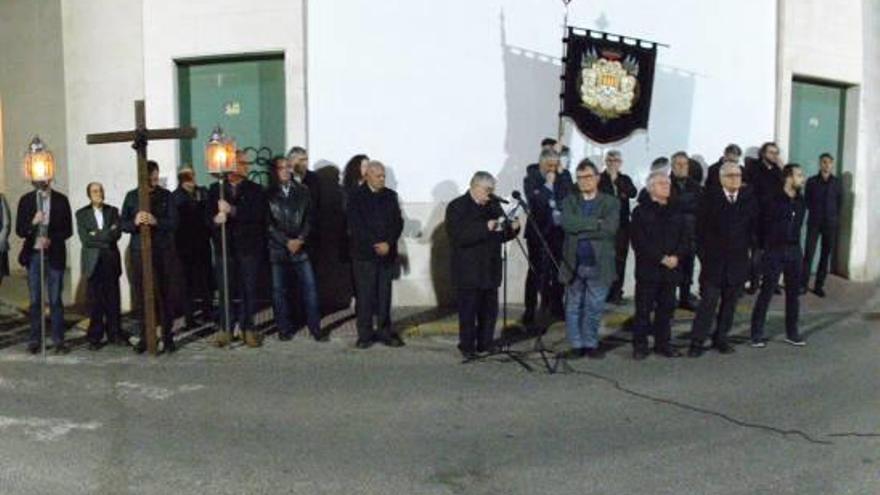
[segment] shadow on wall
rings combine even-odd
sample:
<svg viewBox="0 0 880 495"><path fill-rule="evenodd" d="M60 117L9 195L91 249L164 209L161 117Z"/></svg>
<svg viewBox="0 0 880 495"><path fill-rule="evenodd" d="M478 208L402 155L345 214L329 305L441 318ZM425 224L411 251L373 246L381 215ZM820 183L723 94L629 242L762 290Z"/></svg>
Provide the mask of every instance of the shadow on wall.
<svg viewBox="0 0 880 495"><path fill-rule="evenodd" d="M849 266L853 226L853 211L855 203L854 182L853 174L847 171L842 173L842 182L843 194L840 224L838 228L838 238L835 247L835 251L832 256L830 271L835 274L840 275L846 278L851 278Z"/></svg>
<svg viewBox="0 0 880 495"><path fill-rule="evenodd" d="M320 189L321 204L315 226L320 231L320 254L315 261L315 269L318 286L320 306L323 314L329 314L349 307L354 293L351 275L351 264L349 259L343 196L343 191L340 182L340 170L333 162L321 161L316 164L315 169Z"/></svg>
<svg viewBox="0 0 880 495"><path fill-rule="evenodd" d="M505 139L506 160L501 170L497 175L497 189L500 195L507 195L513 190L521 188L528 164L536 163L540 150L540 141L545 137L556 136L558 131L558 114L560 107L559 93L561 88L560 80L562 68L559 58L508 44L506 37L505 18L502 10L500 17L501 43L504 73L507 129Z"/></svg>
<svg viewBox="0 0 880 495"><path fill-rule="evenodd" d="M423 244L429 242L431 247L430 260L430 271L432 283L438 308L453 308L455 304L455 293L452 283L450 270L451 264L451 247L449 238L446 232L445 219L445 211L447 204L461 194L459 186L453 181L442 181L432 189L432 201L435 206L426 223L426 230L430 230L430 235L420 237L417 241Z"/></svg>

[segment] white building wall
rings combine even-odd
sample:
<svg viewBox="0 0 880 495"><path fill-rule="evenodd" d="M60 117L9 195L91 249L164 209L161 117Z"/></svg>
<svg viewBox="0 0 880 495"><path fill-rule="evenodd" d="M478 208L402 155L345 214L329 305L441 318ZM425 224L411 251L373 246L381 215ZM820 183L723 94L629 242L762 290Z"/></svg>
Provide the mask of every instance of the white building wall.
<svg viewBox="0 0 880 495"><path fill-rule="evenodd" d="M501 195L520 188L526 165L535 161L540 138L556 135L563 14L562 2L541 0L448 0L441 2L426 0L322 0L308 3L308 74L310 154L314 161L325 159L341 165L354 153L365 152L390 166L391 184L401 195L407 220L403 243L407 264L395 294L397 304L433 304L436 290L448 283L448 248L440 225L446 202L464 191L473 171L484 168L499 177ZM773 137L775 108L776 32L775 2L764 0L729 1L681 0L660 4L650 0L572 2L570 23L667 43L671 48L660 49L650 130L619 144L625 155L625 168L640 184L653 157L685 149L714 162L728 142L737 142L748 148ZM511 245L516 258L511 265L511 300L521 300L525 265ZM605 149L589 145L575 132L570 141L576 158L599 155Z"/></svg>
<svg viewBox="0 0 880 495"><path fill-rule="evenodd" d="M126 191L135 187L137 179L136 156L129 143L94 145L86 145L86 134L91 133L134 129L134 100L143 98L143 65L142 0L62 0L65 88L67 107L67 130L69 189L70 202L74 211L87 204L86 187L89 182L98 181L104 184L108 203L120 208ZM80 276L80 258L81 244L75 234L68 246L71 286L81 301L85 285ZM130 299L127 271L123 271L122 287L123 306L128 307ZM124 235L119 247L128 246L128 235Z"/></svg>

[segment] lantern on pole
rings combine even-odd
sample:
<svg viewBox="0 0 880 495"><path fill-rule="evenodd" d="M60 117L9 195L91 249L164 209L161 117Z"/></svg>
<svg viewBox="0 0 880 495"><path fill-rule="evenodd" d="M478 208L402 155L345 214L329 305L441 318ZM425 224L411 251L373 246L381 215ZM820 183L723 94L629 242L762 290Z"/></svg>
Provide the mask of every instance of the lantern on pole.
<svg viewBox="0 0 880 495"><path fill-rule="evenodd" d="M45 144L37 135L32 140L25 155L24 164L24 171L26 178L32 182L48 182L54 178L55 170L55 164L54 157Z"/></svg>
<svg viewBox="0 0 880 495"><path fill-rule="evenodd" d="M55 170L55 162L52 154L39 136L35 136L32 140L25 155L23 166L25 178L39 187L36 193L36 207L39 212L44 212L43 190L48 188L48 182L54 178ZM40 253L40 306L39 310L41 335L41 353L44 360L46 356L46 323L45 318L46 302L45 245L41 244ZM40 223L37 233L37 242L42 244L42 240L48 236L48 226L45 221Z"/></svg>
<svg viewBox="0 0 880 495"><path fill-rule="evenodd" d="M225 135L219 125L214 128L205 149L205 163L207 171L218 179L219 198L222 202L225 197L224 190L227 175L235 171L237 166L236 147L235 140ZM226 220L221 225L221 241L223 317L222 328L214 342L220 347L226 346L230 342L231 338L229 298L227 237L226 232Z"/></svg>

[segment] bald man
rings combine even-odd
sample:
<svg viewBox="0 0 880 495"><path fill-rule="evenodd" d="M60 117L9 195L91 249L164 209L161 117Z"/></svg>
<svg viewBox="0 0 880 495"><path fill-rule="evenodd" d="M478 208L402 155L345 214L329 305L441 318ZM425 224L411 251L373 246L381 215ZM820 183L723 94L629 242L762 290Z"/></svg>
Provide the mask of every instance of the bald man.
<svg viewBox="0 0 880 495"><path fill-rule="evenodd" d="M351 195L347 208L348 222L351 233L351 255L355 282L357 325L358 336L356 348L366 349L376 342L392 347L399 347L404 345L400 337L393 331L390 317L391 307L392 285L397 257L397 245L403 229L403 219L396 192L385 186L385 166L377 161L370 161L365 169L364 182Z"/></svg>

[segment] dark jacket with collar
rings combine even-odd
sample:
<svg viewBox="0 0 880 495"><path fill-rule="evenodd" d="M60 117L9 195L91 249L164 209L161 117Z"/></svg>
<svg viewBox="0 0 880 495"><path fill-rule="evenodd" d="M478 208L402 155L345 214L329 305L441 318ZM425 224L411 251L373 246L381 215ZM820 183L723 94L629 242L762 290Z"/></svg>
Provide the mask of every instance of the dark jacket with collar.
<svg viewBox="0 0 880 495"><path fill-rule="evenodd" d="M51 190L48 236L50 244L47 254L47 263L51 268L62 270L66 268L66 249L65 242L73 233L71 208L68 199L64 194ZM30 260L35 252L33 248L39 230L38 226L33 225L32 220L37 211L37 203L36 190L23 195L18 204L16 218L16 234L24 240L19 257L19 263L25 267L29 266Z"/></svg>
<svg viewBox="0 0 880 495"><path fill-rule="evenodd" d="M803 196L799 193L793 198L789 197L784 191L780 191L773 199L769 201L766 208L762 211L764 231L763 244L764 249L775 249L796 246L800 246L800 236L806 212L806 206Z"/></svg>
<svg viewBox="0 0 880 495"><path fill-rule="evenodd" d="M561 228L553 221L554 211L561 212L562 202L567 195L572 192L574 186L572 180L571 175L567 169L557 175L552 187L547 187L547 182L545 176L541 174L539 164L532 164L527 168L527 172L523 182L523 189L529 209L528 221L531 225L526 225L525 238L531 240L537 240L539 235L534 231L536 227L547 240L555 236L561 237Z"/></svg>
<svg viewBox="0 0 880 495"><path fill-rule="evenodd" d="M266 247L265 237L267 208L266 196L261 186L245 178L234 187L227 181L224 181L224 198L233 208L232 214L227 217L226 227L227 243L229 253L252 256L262 256ZM220 193L219 183L213 183L209 190L208 201L208 219L215 245L219 246L221 239L221 226L212 221L218 212L219 197Z"/></svg>
<svg viewBox="0 0 880 495"><path fill-rule="evenodd" d="M267 219L267 226L270 262L275 263L280 263L292 261L301 261L307 259L306 246L310 241L314 221L309 189L295 181L290 181L288 193L285 194L282 185L274 185L267 193L268 210ZM287 242L296 239L302 240L305 244L295 255L287 249Z"/></svg>
<svg viewBox="0 0 880 495"><path fill-rule="evenodd" d="M458 289L479 289L483 290L496 289L500 286L502 275L501 244L513 239L519 233L507 227L504 231L488 231L489 220L496 220L503 216L501 206L494 202L484 205L478 205L467 191L465 194L450 202L446 209L445 226L452 247L451 265L453 284Z"/></svg>
<svg viewBox="0 0 880 495"><path fill-rule="evenodd" d="M606 170L601 173L598 187L601 192L617 198L620 203L619 220L620 227L625 227L629 224L630 216L630 200L636 198L638 191L630 177L623 173L619 173L616 180L612 182L610 174Z"/></svg>
<svg viewBox="0 0 880 495"><path fill-rule="evenodd" d="M710 188L702 198L697 216L696 235L697 254L701 262L700 282L722 287L731 286L741 286L749 278L750 272L749 249L755 246L759 217L759 210L756 197L750 187L745 186L739 189L735 202L731 203L722 188Z"/></svg>
<svg viewBox="0 0 880 495"><path fill-rule="evenodd" d="M843 194L841 180L834 175L830 175L827 181L822 178L821 173L807 179L804 197L808 211L808 224L814 226L827 225L834 226L839 225Z"/></svg>
<svg viewBox="0 0 880 495"><path fill-rule="evenodd" d="M82 275L86 278L91 277L101 258L110 266L113 275L117 277L121 276L121 260L117 244L122 234L122 230L119 209L105 203L100 211L103 217L103 228L99 228L93 208L90 204L78 209L75 215L78 234L82 245L81 260Z"/></svg>
<svg viewBox="0 0 880 495"><path fill-rule="evenodd" d="M381 258L375 253L373 245L382 242L388 243L390 247L389 254L380 259L387 261L394 261L398 254L397 244L403 229L403 218L396 192L388 188L384 188L377 192L372 191L367 184L363 184L355 190L349 199L347 207L347 216L351 239L351 255L353 259L364 260L376 260Z"/></svg>
<svg viewBox="0 0 880 495"><path fill-rule="evenodd" d="M149 197L151 214L156 218L157 224L152 227L151 239L154 256L158 254L158 250L165 250L174 248L174 234L178 225L177 211L174 205L171 192L161 187L156 187L150 193ZM139 252L141 248L140 228L135 225L135 217L139 210L138 189L133 189L127 193L124 199L120 220L123 232L131 234L130 249Z"/></svg>
<svg viewBox="0 0 880 495"><path fill-rule="evenodd" d="M641 203L633 210L630 226L631 241L636 257L636 282L661 283L680 283L682 278L679 267L671 269L660 263L665 256L676 256L680 260L691 253L690 230L680 209L670 204L662 205L650 198L645 202Z"/></svg>
<svg viewBox="0 0 880 495"><path fill-rule="evenodd" d="M210 237L211 233L206 220L208 190L198 185L191 194L180 186L171 194L178 215L178 225L175 234L177 253L182 262L186 263L203 256L210 257Z"/></svg>

